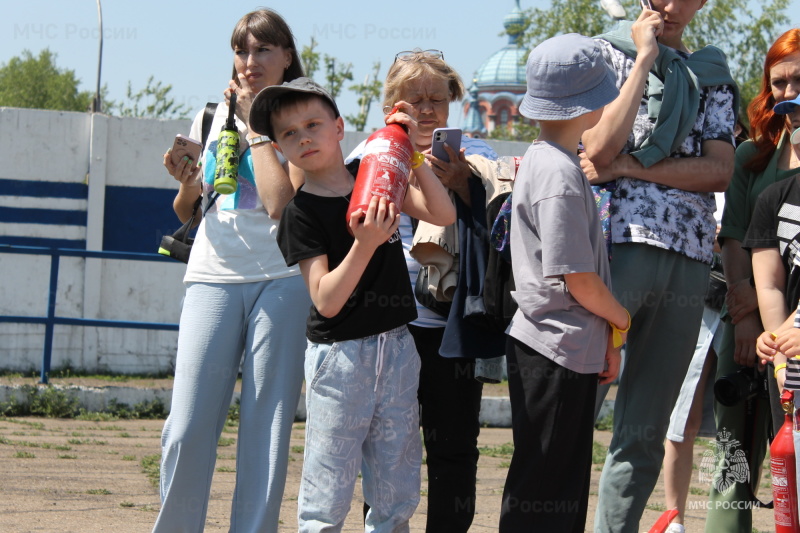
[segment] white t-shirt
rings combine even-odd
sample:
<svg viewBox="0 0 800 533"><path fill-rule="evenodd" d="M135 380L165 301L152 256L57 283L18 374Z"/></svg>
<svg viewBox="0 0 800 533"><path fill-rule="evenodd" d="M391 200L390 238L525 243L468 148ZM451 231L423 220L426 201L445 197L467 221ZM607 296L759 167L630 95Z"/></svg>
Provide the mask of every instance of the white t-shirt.
<svg viewBox="0 0 800 533"><path fill-rule="evenodd" d="M240 283L260 281L298 275L300 270L296 267L287 267L276 241L278 222L269 217L256 189L251 153L246 140L247 127L237 119L236 124L240 134L240 157L237 192L229 195L220 195L210 209L206 212L198 229L183 283L197 282L216 283ZM228 107L223 102L217 107L203 155L203 194L206 199L214 193L213 184L216 168L217 139L227 117ZM190 137L196 139L202 138L202 110L195 118L190 131Z"/></svg>

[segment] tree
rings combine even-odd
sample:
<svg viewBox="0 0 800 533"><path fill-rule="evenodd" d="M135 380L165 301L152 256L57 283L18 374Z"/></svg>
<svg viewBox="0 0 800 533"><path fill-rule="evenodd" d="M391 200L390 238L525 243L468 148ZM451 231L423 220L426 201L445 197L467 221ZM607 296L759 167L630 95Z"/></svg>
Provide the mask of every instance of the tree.
<svg viewBox="0 0 800 533"><path fill-rule="evenodd" d="M769 47L789 20L786 12L790 0L758 0L756 13L752 8L753 4L747 0L714 0L701 9L687 28L684 41L690 49L695 50L710 43L724 51L727 55L734 79L738 82L741 94L740 116L746 121L746 106L759 89L764 59ZM509 29L508 33L521 32L523 45L531 48L546 39L562 33L574 32L590 36L597 35L613 27L613 22L596 0L551 0L551 7L547 9L530 8L523 12L524 22L521 27ZM638 0L629 0L626 8L629 18L637 16L640 9Z"/></svg>
<svg viewBox="0 0 800 533"><path fill-rule="evenodd" d="M45 48L36 58L29 50L24 50L20 57L13 57L0 68L0 106L71 111L89 111L94 92L77 90L80 83L73 70L57 68L56 63L56 54Z"/></svg>
<svg viewBox="0 0 800 533"><path fill-rule="evenodd" d="M790 0L759 0L758 5L760 11L756 14L750 9L751 5L747 0L715 0L708 3L696 16L687 29L685 42L690 49L697 49L708 44L713 44L724 51L728 59L734 78L739 85L741 98L740 116L747 124L746 107L755 95L759 92L766 53L771 45L783 31L782 26L788 25L789 19L786 13Z"/></svg>
<svg viewBox="0 0 800 533"><path fill-rule="evenodd" d="M378 78L381 63L376 61L373 65L372 80L370 82L370 75L365 76L364 84L358 84L352 85L348 88L358 95L359 112L354 115L346 115L345 118L358 132L363 132L365 128L369 113L372 101L379 99L382 90L383 84Z"/></svg>
<svg viewBox="0 0 800 533"><path fill-rule="evenodd" d="M164 85L159 81L155 81L153 76L150 76L144 88L135 93L129 80L126 93L127 101L120 103L111 102L106 104L108 114L124 117L152 118L167 119L179 119L188 118L191 109L186 104L176 104L175 99L170 96L171 84Z"/></svg>
<svg viewBox="0 0 800 533"><path fill-rule="evenodd" d="M321 61L325 66L326 70L325 79L328 91L334 99L337 98L345 81L353 81L352 67L352 63L339 63L337 72L337 59L327 54L323 55L316 51L317 42L312 36L310 45L304 46L301 51L300 56L306 76L312 79L319 69Z"/></svg>

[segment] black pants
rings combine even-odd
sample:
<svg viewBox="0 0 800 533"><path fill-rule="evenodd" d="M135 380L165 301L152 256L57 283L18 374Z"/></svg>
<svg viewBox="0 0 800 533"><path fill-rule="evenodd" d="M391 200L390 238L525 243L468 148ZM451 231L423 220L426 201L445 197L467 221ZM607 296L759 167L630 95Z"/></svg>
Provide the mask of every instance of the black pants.
<svg viewBox="0 0 800 533"><path fill-rule="evenodd" d="M425 446L428 478L428 501L426 533L467 533L474 517L477 464L479 456L477 441L480 429L479 417L482 388L482 383L474 379L474 360L465 358L443 358L438 352L442 340L443 328L424 328L409 326L421 358L421 370L418 396L421 410L421 422Z"/></svg>
<svg viewBox="0 0 800 533"><path fill-rule="evenodd" d="M597 385L597 374L580 374L564 368L515 339L508 337L506 350L512 417L514 452L504 488L499 533L536 533L583 532L586 520L591 473L594 403Z"/></svg>

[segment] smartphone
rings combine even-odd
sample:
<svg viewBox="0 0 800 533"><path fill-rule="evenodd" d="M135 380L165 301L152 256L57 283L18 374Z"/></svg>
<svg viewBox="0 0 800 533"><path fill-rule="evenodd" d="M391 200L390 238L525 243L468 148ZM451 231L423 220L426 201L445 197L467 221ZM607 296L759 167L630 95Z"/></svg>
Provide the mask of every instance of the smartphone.
<svg viewBox="0 0 800 533"><path fill-rule="evenodd" d="M650 0L640 0L640 2L643 10L644 9L654 10L653 8Z"/></svg>
<svg viewBox="0 0 800 533"><path fill-rule="evenodd" d="M200 142L185 136L178 134L175 139L172 149L171 158L173 165L177 165L184 156L188 156L194 163L196 166L203 148Z"/></svg>
<svg viewBox="0 0 800 533"><path fill-rule="evenodd" d="M444 143L448 145L457 153L460 149L462 134L461 128L436 128L433 133L431 149L431 154L439 159L450 162L450 159L444 147Z"/></svg>

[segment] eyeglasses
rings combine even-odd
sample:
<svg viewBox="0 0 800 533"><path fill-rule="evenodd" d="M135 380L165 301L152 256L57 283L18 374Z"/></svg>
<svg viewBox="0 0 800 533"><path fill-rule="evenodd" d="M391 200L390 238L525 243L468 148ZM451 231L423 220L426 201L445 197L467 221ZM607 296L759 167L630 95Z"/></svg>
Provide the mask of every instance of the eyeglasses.
<svg viewBox="0 0 800 533"><path fill-rule="evenodd" d="M444 60L443 51L432 49L422 51L418 49L417 50L407 51L402 51L396 54L394 62L399 60L406 61L414 60L418 58L433 59L437 59Z"/></svg>

